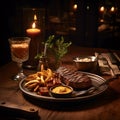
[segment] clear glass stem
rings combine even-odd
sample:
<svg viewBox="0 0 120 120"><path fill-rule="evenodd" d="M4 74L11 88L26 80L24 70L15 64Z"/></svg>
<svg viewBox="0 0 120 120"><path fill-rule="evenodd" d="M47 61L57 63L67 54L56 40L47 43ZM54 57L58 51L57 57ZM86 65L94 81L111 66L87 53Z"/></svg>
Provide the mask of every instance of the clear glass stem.
<svg viewBox="0 0 120 120"><path fill-rule="evenodd" d="M19 73L23 73L22 64L22 62L17 63L18 66L20 71L19 72Z"/></svg>
<svg viewBox="0 0 120 120"><path fill-rule="evenodd" d="M18 73L14 78L14 80L21 80L25 78L26 77L24 73L23 74L22 62L21 62L17 63L17 64L19 68L19 72Z"/></svg>

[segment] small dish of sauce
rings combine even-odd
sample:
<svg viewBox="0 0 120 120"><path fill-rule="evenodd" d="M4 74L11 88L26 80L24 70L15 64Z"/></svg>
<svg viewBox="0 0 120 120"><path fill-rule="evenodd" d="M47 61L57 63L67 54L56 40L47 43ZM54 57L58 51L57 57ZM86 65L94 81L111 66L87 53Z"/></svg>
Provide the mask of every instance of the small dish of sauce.
<svg viewBox="0 0 120 120"><path fill-rule="evenodd" d="M54 97L70 97L73 91L73 88L69 86L64 85L60 85L58 86L54 86L50 88L50 95Z"/></svg>

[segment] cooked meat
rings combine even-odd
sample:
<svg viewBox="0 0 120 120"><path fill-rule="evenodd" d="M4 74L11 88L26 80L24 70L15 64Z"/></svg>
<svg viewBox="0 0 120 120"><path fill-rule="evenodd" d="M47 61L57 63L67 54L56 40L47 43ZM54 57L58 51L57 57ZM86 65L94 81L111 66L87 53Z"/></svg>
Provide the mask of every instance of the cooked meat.
<svg viewBox="0 0 120 120"><path fill-rule="evenodd" d="M89 76L88 78L88 75L84 73L80 72L74 70L74 71L70 69L64 67L60 67L57 71L62 77L61 80L63 83L72 87L75 89L84 89L88 88L92 85L92 81L91 80Z"/></svg>

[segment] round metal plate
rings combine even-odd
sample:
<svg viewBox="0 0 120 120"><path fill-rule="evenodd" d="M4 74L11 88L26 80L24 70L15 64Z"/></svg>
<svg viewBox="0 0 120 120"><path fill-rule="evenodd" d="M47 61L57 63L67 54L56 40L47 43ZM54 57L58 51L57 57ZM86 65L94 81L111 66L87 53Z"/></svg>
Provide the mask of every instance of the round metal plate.
<svg viewBox="0 0 120 120"><path fill-rule="evenodd" d="M85 100L96 96L99 95L105 91L106 91L106 89L108 88L108 84L107 86L106 84L101 86L101 87L91 94L89 94L81 96L66 98L57 98L49 96L45 96L39 95L37 93L29 91L28 89L24 87L25 81L24 79L20 81L19 86L20 90L26 95L30 96L30 97L39 99L40 100L48 101L61 102L67 102L76 101ZM92 81L93 86L98 86L105 81L106 81L104 78L98 75L86 72L81 72L87 74L91 79ZM80 72L82 71L78 71Z"/></svg>

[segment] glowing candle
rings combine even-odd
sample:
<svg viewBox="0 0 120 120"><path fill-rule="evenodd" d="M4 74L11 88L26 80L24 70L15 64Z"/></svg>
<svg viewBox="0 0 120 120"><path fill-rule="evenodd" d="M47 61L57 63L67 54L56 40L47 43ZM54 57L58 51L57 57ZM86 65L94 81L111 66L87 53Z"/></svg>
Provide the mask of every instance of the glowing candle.
<svg viewBox="0 0 120 120"><path fill-rule="evenodd" d="M34 18L34 20L37 21L37 17L35 13Z"/></svg>
<svg viewBox="0 0 120 120"><path fill-rule="evenodd" d="M110 11L113 12L115 11L115 7L111 7Z"/></svg>
<svg viewBox="0 0 120 120"><path fill-rule="evenodd" d="M101 12L104 12L105 9L104 6L101 6L100 9Z"/></svg>
<svg viewBox="0 0 120 120"><path fill-rule="evenodd" d="M77 9L77 4L74 4L73 7L74 11L78 10Z"/></svg>
<svg viewBox="0 0 120 120"><path fill-rule="evenodd" d="M36 28L36 26L35 21L32 25L32 28L27 29L26 31L28 35L30 35L34 36L38 35L41 31L40 29Z"/></svg>

